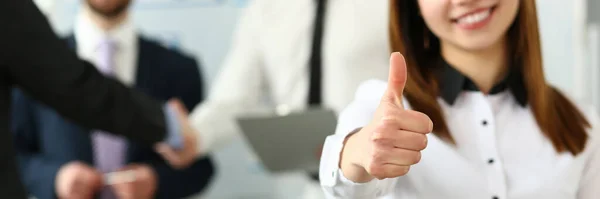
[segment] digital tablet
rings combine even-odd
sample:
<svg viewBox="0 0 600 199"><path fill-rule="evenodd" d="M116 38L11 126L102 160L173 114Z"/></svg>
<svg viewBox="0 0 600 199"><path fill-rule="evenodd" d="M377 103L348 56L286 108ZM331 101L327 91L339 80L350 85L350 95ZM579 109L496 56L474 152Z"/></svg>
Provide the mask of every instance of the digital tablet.
<svg viewBox="0 0 600 199"><path fill-rule="evenodd" d="M319 152L327 136L334 133L337 121L335 113L331 110L323 109L312 109L301 112L292 113L281 116L276 115L270 116L265 116L243 117L238 119L238 123L244 135L265 167L271 172L280 172L296 170L304 170L310 172L314 172L318 171L319 163Z"/></svg>

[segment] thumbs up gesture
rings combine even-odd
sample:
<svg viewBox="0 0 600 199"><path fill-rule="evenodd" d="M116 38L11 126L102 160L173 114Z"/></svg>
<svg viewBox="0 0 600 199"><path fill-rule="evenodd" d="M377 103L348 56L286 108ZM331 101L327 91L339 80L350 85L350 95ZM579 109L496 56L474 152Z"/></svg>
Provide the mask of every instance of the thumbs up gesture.
<svg viewBox="0 0 600 199"><path fill-rule="evenodd" d="M407 174L411 165L418 163L421 157L421 150L425 149L427 142L426 134L432 131L433 126L432 122L428 116L420 112L404 109L402 101L403 92L407 77L406 65L403 56L399 53L392 53L390 60L390 69L387 89L381 100L373 119L369 124L356 133L348 137L341 156L340 165L345 177L355 182L367 182L374 178L381 179L398 177Z"/></svg>

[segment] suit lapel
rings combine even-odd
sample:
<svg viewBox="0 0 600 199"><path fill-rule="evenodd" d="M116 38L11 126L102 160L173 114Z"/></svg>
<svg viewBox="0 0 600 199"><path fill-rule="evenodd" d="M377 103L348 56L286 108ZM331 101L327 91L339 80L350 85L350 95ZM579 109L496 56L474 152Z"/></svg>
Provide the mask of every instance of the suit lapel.
<svg viewBox="0 0 600 199"><path fill-rule="evenodd" d="M155 54L145 41L140 37L138 37L138 48L137 63L137 67L135 83L135 88L147 94L151 95L155 89L153 87L152 76L153 72L157 72L153 69L155 58L156 58Z"/></svg>

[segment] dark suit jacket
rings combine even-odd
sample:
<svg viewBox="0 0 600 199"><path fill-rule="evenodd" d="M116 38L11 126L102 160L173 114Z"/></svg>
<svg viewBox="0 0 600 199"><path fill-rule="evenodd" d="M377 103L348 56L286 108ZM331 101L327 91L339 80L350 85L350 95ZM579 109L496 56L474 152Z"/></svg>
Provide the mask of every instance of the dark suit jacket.
<svg viewBox="0 0 600 199"><path fill-rule="evenodd" d="M93 165L94 161L90 137L86 132L91 130L77 125L62 117L52 109L36 102L20 92L16 89L13 98L13 120L12 127L16 143L22 178L28 193L40 199L49 199L56 198L54 181L59 168L70 161L78 160ZM145 93L158 99L165 100L176 97L182 100L188 109L193 109L202 99L202 90L201 75L195 60L172 50L167 49L152 41L140 37L139 42L137 73L135 87ZM214 169L210 159L206 158L199 160L189 168L182 170L175 170L165 163L159 155L155 153L151 147L140 145L134 142L129 142L127 150L127 163L143 163L151 165L158 175L158 186L156 198L172 199L186 197L198 193L207 185L213 174ZM75 38L72 36L66 40L71 47L76 48Z"/></svg>
<svg viewBox="0 0 600 199"><path fill-rule="evenodd" d="M30 96L55 109L61 115L87 128L98 129L122 135L137 141L142 145L150 146L165 139L166 131L166 122L163 110L164 103L153 99L139 92L128 88L122 84L101 75L94 66L81 60L55 35L45 17L31 0L1 0L0 5L0 141L0 197L12 199L26 199L27 195L21 182L17 166L15 149L12 136L9 129L11 96L13 86L17 86Z"/></svg>

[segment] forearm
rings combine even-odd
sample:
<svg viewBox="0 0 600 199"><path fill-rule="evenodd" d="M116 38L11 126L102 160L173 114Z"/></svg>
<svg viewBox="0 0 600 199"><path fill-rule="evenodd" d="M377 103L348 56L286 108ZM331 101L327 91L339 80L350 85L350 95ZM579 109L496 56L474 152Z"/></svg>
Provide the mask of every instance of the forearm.
<svg viewBox="0 0 600 199"><path fill-rule="evenodd" d="M200 148L200 154L204 155L224 145L234 138L239 137L240 131L236 120L239 116L254 113L261 113L265 111L265 107L261 106L264 98L266 95L263 89L270 86L266 80L263 56L263 45L260 39L264 36L262 25L264 14L264 8L269 6L264 1L252 1L244 11L243 16L237 25L232 41L232 47L228 52L221 71L216 79L205 103L194 109L190 117L192 125L200 134L199 138Z"/></svg>
<svg viewBox="0 0 600 199"><path fill-rule="evenodd" d="M352 161L352 158L359 156L359 151L355 150L358 148L352 146L356 145L356 141L357 137L356 133L362 129L360 128L353 130L344 140L342 151L340 153L339 167L346 178L353 182L360 183L365 183L370 181L375 178L369 174L365 169L356 163ZM363 150L362 148L358 150Z"/></svg>
<svg viewBox="0 0 600 199"><path fill-rule="evenodd" d="M154 100L138 92L129 89L117 81L105 77L97 71L95 67L78 59L74 52L55 35L45 18L31 1L22 1L12 0L12 4L18 12L14 12L14 21L7 31L13 31L20 36L15 43L10 59L6 63L7 77L29 95L43 103L48 105L65 117L88 128L99 129L109 132L122 135L147 144L151 144L163 140L166 127L161 103Z"/></svg>
<svg viewBox="0 0 600 199"><path fill-rule="evenodd" d="M222 96L210 99L195 108L190 114L189 119L192 126L199 134L198 138L199 148L199 155L202 156L206 155L226 145L232 140L241 136L241 131L237 122L237 118L243 115L252 114L264 114L269 112L267 107L262 105L253 100L255 95L248 95L247 100L239 99L233 99L230 97L222 97Z"/></svg>
<svg viewBox="0 0 600 199"><path fill-rule="evenodd" d="M206 102L200 105L191 113L189 118L192 126L199 134L197 143L199 144L198 150L199 156L204 156L220 147L241 133L240 132L239 128L234 121L234 113L232 113L231 107L221 107L219 103Z"/></svg>
<svg viewBox="0 0 600 199"><path fill-rule="evenodd" d="M236 120L241 116L246 115L269 113L269 110L260 100L264 93L260 88L263 80L261 75L255 72L246 73L230 69L223 70L207 100L193 109L189 116L190 123L194 129L198 132L199 154L203 156L225 145L235 138L240 137L241 131ZM257 66L255 65L249 65L242 68ZM245 74L248 76L240 76L240 74ZM234 68L243 67L237 65ZM229 67L235 66L231 65Z"/></svg>

